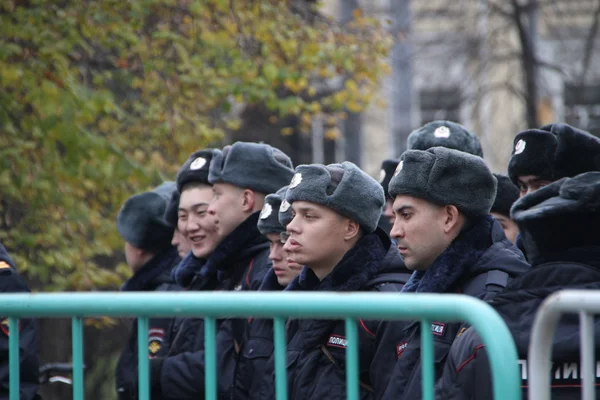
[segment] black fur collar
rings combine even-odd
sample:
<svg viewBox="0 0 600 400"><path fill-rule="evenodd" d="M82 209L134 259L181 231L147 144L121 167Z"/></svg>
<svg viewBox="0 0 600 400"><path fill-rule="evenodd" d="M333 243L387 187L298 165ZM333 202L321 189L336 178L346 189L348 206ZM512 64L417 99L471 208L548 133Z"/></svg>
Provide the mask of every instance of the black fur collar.
<svg viewBox="0 0 600 400"><path fill-rule="evenodd" d="M387 253L387 249L382 241L377 235L372 233L367 235L360 239L354 247L347 252L332 272L321 281L317 277L311 269L304 267L299 276L295 278L285 290L326 291L357 291L363 289L369 281L375 277L383 265L383 261Z"/></svg>
<svg viewBox="0 0 600 400"><path fill-rule="evenodd" d="M175 282L184 288L188 288L191 284L196 275L200 272L202 267L206 261L205 259L200 259L194 256L191 250L172 271L171 275Z"/></svg>
<svg viewBox="0 0 600 400"><path fill-rule="evenodd" d="M216 275L220 282L231 274L236 266L238 261L246 259L248 255L268 247L267 239L258 231L257 224L260 212L256 212L251 215L227 236L223 240L209 257L198 274L199 278L208 278Z"/></svg>
<svg viewBox="0 0 600 400"><path fill-rule="evenodd" d="M174 282L170 276L171 270L175 264L179 261L177 250L169 245L166 249L157 254L149 261L128 280L121 286L121 291L151 291L163 283L172 283Z"/></svg>
<svg viewBox="0 0 600 400"><path fill-rule="evenodd" d="M460 279L477 261L493 243L492 238L492 229L494 222L494 218L488 215L479 220L468 230L461 233L439 257L434 262L426 271L415 271L401 291L403 292L445 293L457 283Z"/></svg>

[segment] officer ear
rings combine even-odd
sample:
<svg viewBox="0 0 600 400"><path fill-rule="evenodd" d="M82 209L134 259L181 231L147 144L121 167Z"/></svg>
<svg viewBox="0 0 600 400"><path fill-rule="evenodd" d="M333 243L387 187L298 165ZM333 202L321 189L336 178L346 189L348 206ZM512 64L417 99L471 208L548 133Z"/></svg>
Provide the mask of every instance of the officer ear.
<svg viewBox="0 0 600 400"><path fill-rule="evenodd" d="M242 193L242 210L245 212L250 212L254 211L256 204L257 206L257 202L256 193L253 191L248 189L244 189Z"/></svg>
<svg viewBox="0 0 600 400"><path fill-rule="evenodd" d="M444 223L443 225L444 233L448 234L454 231L460 231L464 222L464 218L458 210L456 206L452 205L448 205L443 207L443 213Z"/></svg>
<svg viewBox="0 0 600 400"><path fill-rule="evenodd" d="M360 226L356 221L350 219L346 219L345 231L344 238L347 241L351 240L355 238L361 233Z"/></svg>

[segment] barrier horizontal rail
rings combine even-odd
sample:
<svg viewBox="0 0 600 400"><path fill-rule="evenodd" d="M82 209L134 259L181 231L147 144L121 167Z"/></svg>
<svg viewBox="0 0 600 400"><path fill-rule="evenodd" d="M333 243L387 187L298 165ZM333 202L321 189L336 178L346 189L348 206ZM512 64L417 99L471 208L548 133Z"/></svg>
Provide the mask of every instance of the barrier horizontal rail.
<svg viewBox="0 0 600 400"><path fill-rule="evenodd" d="M528 365L531 371L551 371L552 363L552 345L554 333L560 319L564 314L573 313L578 313L580 317L580 339L581 343L580 352L581 374L583 385L583 400L590 400L595 399L595 379L596 375L594 339L594 314L600 314L600 291L582 290L562 290L551 295L542 303L537 312L532 329L528 357ZM551 378L550 373L533 373L528 375L529 379L528 398L538 400L551 400Z"/></svg>
<svg viewBox="0 0 600 400"><path fill-rule="evenodd" d="M376 293L311 293L206 292L160 292L116 293L91 293L0 294L0 315L8 316L10 323L17 323L16 318L31 317L69 317L78 319L97 316L138 317L138 337L147 337L148 317L204 317L206 332L206 400L216 399L216 379L215 318L247 317L275 319L275 332L280 335L286 330L282 328L282 318L334 319L346 320L347 337L355 339L356 319L420 320L423 326L428 326L432 320L464 321L474 327L486 345L493 375L493 391L496 399L521 399L521 393L516 350L511 334L501 318L489 305L472 297L461 295ZM430 331L424 329L422 333L423 343L423 400L433 400L433 345ZM144 342L140 340L139 353L139 391L141 400L149 399L148 364ZM347 371L351 373L358 371L358 349L355 341L347 341ZM279 367L285 366L285 340L275 338L275 364ZM285 370L276 374L276 399L286 399ZM347 395L349 399L358 399L358 378L347 375ZM17 335L11 335L10 365L18 370ZM74 395L83 393L83 372L74 374ZM18 398L18 372L10 378L11 400ZM73 338L74 355L81 343ZM73 359L74 364L84 361L80 360ZM80 326L74 321L74 329ZM512 364L516 368L505 368Z"/></svg>

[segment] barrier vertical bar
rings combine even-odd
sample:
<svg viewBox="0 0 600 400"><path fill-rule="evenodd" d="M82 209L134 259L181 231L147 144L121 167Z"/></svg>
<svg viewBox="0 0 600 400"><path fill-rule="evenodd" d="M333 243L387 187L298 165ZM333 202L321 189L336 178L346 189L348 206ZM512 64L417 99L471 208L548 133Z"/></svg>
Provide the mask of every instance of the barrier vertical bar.
<svg viewBox="0 0 600 400"><path fill-rule="evenodd" d="M217 376L216 371L217 367L216 358L216 321L214 317L206 317L205 320L205 389L206 391L205 396L206 400L217 400Z"/></svg>
<svg viewBox="0 0 600 400"><path fill-rule="evenodd" d="M348 400L359 400L359 383L360 379L359 370L359 364L358 349L359 345L358 334L356 323L353 319L347 318L345 321L345 328L347 344L346 349L346 375L347 397Z"/></svg>
<svg viewBox="0 0 600 400"><path fill-rule="evenodd" d="M148 345L148 341L149 319L146 317L139 317L137 321L138 345L138 392L140 400L149 400L150 396L149 389L150 389L149 378L149 368Z"/></svg>
<svg viewBox="0 0 600 400"><path fill-rule="evenodd" d="M435 382L434 373L434 358L433 339L431 326L431 322L427 320L421 320L421 342L422 348L421 353L422 375L422 400L434 400L434 386Z"/></svg>
<svg viewBox="0 0 600 400"><path fill-rule="evenodd" d="M20 396L20 365L19 358L20 354L19 349L19 320L14 317L9 317L9 400L19 400Z"/></svg>
<svg viewBox="0 0 600 400"><path fill-rule="evenodd" d="M595 372L594 329L594 322L593 315L583 311L579 312L580 320L580 339L581 345L580 349L581 365L581 371L583 400L595 400Z"/></svg>
<svg viewBox="0 0 600 400"><path fill-rule="evenodd" d="M274 319L274 335L275 357L275 369L276 391L276 400L287 400L287 364L286 343L285 318L278 317Z"/></svg>
<svg viewBox="0 0 600 400"><path fill-rule="evenodd" d="M83 328L82 319L78 317L72 317L72 343L73 383L73 400L84 400L84 384L83 361Z"/></svg>

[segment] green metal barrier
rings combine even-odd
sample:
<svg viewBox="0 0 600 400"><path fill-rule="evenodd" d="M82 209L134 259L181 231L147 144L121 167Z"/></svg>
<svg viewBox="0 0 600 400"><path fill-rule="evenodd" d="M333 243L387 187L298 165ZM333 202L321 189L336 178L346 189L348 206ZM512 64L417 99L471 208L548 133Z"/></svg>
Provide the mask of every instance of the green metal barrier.
<svg viewBox="0 0 600 400"><path fill-rule="evenodd" d="M73 321L73 394L75 400L84 399L82 318L95 316L138 317L138 338L148 337L148 317L205 316L206 359L205 386L207 400L217 400L216 371L216 319L226 317L274 318L276 399L283 400L287 399L285 322L288 317L296 318L345 319L347 342L347 399L359 400L357 330L356 319L421 320L423 387L423 400L434 400L433 340L430 327L432 321L465 321L474 327L486 345L493 375L493 388L495 399L521 400L520 376L517 366L518 357L511 335L503 321L489 305L472 297L457 295L374 293L268 293L246 292L192 292L170 293L147 292L143 293L84 293L0 294L0 315L9 316L9 330L10 400L19 399L18 317L71 317ZM147 343L140 339L138 348L139 362L139 400L149 400Z"/></svg>

